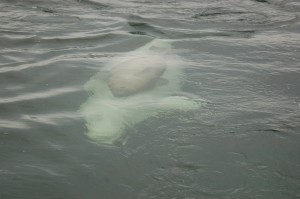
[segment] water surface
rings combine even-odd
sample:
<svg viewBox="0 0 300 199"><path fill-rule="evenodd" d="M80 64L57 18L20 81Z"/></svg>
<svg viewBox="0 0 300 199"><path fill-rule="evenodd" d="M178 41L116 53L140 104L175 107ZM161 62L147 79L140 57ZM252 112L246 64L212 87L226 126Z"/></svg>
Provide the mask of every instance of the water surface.
<svg viewBox="0 0 300 199"><path fill-rule="evenodd" d="M0 199L61 199L170 198L220 199L247 198L291 199L300 197L300 160L299 156L300 128L300 69L299 51L300 41L299 2L295 0L249 0L239 1L229 0L199 1L157 0L153 1L85 0L48 1L30 0L1 0L0 5L0 144ZM170 113L150 118L126 130L127 142L109 147L97 144L86 136L85 122L78 112L79 108L90 96L82 86L109 61L146 44L154 38L174 40L172 44L175 51L184 61L185 80L182 85L182 92L205 99L206 105L195 111Z"/></svg>

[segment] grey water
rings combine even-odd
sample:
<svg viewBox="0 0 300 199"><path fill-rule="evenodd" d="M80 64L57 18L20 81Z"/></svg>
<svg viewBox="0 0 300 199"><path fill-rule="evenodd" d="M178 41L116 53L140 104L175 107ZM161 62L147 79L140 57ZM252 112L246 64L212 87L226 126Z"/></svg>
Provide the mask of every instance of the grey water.
<svg viewBox="0 0 300 199"><path fill-rule="evenodd" d="M153 199L241 199L253 198L270 199L289 199L300 198L300 24L299 18L300 4L298 0L150 0L48 0L0 0L0 199L7 199ZM100 145L86 136L87 126L78 113L79 106L90 96L82 86L107 63L115 57L134 50L155 38L172 40L173 49L184 61L185 80L182 85L182 92L204 99L207 103L198 110L186 112L176 112L149 118L125 130L126 142L110 146Z"/></svg>

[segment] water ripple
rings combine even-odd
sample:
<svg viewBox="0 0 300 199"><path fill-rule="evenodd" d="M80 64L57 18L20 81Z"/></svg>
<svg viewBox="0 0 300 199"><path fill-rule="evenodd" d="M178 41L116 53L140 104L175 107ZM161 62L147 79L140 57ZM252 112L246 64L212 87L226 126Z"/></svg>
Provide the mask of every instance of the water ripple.
<svg viewBox="0 0 300 199"><path fill-rule="evenodd" d="M23 122L18 121L4 120L1 119L0 122L0 129L6 128L19 129L30 129L31 127L27 124Z"/></svg>
<svg viewBox="0 0 300 199"><path fill-rule="evenodd" d="M0 104L2 105L6 104L19 102L26 101L42 99L45 99L58 96L60 95L64 95L68 93L72 93L77 92L81 90L80 88L72 87L62 87L60 88L50 89L46 91L40 92L26 93L20 94L16 96L12 97L8 97L6 98L4 97L0 98Z"/></svg>
<svg viewBox="0 0 300 199"><path fill-rule="evenodd" d="M63 120L74 120L79 119L79 117L78 113L72 112L60 112L58 113L39 114L22 114L20 117L20 119L25 121L28 122L35 122L39 123L44 124L56 125Z"/></svg>

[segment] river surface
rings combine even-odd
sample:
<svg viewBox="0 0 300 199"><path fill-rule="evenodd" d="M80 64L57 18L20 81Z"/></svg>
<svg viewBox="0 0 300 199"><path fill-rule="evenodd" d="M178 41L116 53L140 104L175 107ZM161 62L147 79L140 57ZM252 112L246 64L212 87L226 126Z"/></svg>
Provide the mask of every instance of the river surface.
<svg viewBox="0 0 300 199"><path fill-rule="evenodd" d="M115 0L48 0L0 0L0 199L172 199L291 199L300 198L300 23L299 19L300 3L296 0ZM114 57L123 55L147 44L151 39L165 39L172 40L173 51L184 61L184 79L181 90L188 95L197 96L205 101L204 105L193 111L168 113L149 118L125 130L126 142L109 146L100 144L86 136L86 122L79 113L80 106L90 97L83 85Z"/></svg>

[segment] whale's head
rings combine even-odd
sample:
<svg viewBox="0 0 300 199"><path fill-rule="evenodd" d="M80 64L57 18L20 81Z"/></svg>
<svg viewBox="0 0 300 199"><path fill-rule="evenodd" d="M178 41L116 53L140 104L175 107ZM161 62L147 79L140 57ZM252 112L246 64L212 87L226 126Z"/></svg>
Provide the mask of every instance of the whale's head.
<svg viewBox="0 0 300 199"><path fill-rule="evenodd" d="M125 97L144 91L148 90L154 87L164 72L165 72L166 68L165 64L160 62L160 60L150 60L146 62L148 60L142 60L136 59L133 61L125 64L125 65L117 67L111 71L111 73L107 80L107 84L110 89L112 93L115 97ZM141 62L144 61L145 63Z"/></svg>
<svg viewBox="0 0 300 199"><path fill-rule="evenodd" d="M115 97L126 97L136 93L140 91L141 89L140 84L139 86L139 81L135 81L136 77L123 75L122 76L118 75L113 75L111 76L110 76L107 82L107 84L110 89L110 90Z"/></svg>

